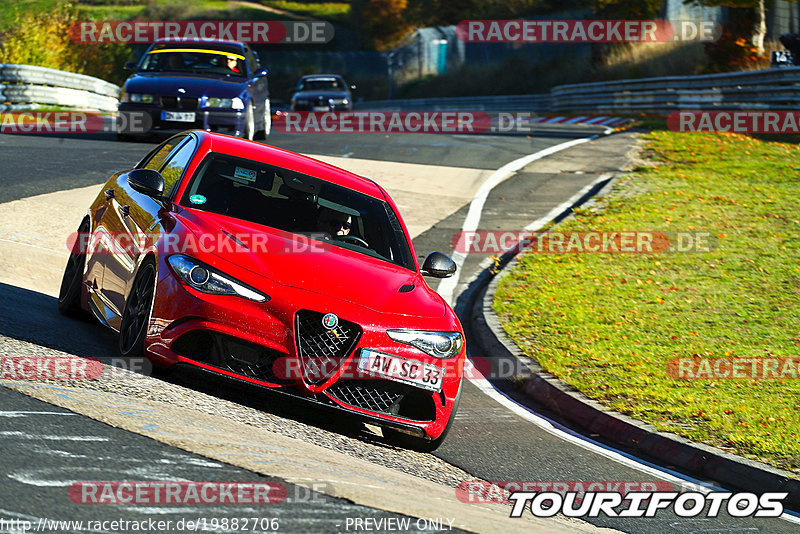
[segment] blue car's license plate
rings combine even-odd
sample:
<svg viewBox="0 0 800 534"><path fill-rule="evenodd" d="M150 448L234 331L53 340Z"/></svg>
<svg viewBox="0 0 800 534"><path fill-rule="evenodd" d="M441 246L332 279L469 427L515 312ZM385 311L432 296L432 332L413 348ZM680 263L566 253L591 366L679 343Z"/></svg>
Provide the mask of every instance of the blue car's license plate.
<svg viewBox="0 0 800 534"><path fill-rule="evenodd" d="M161 119L165 121L186 122L195 122L195 112L177 112L163 111L161 115Z"/></svg>

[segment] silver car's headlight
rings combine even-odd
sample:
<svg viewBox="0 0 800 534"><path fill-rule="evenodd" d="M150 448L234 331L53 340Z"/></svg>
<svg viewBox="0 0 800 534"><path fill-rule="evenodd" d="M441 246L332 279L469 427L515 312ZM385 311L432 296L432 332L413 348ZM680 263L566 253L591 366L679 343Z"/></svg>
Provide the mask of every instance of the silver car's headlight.
<svg viewBox="0 0 800 534"><path fill-rule="evenodd" d="M388 330L387 333L392 340L405 344L413 346L434 357L442 359L452 358L458 355L463 345L463 336L458 332L445 332L413 330Z"/></svg>
<svg viewBox="0 0 800 534"><path fill-rule="evenodd" d="M266 302L270 297L253 289L234 279L193 258L178 254L169 257L168 261L173 270L180 278L197 291L210 294L238 296L258 302Z"/></svg>

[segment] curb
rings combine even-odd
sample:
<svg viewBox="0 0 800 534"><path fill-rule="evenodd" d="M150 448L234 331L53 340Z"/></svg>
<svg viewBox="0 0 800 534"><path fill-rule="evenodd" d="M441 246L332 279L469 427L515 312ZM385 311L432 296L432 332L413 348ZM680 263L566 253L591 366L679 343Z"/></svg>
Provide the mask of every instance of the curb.
<svg viewBox="0 0 800 534"><path fill-rule="evenodd" d="M738 490L758 493L773 492L788 492L784 504L787 508L800 509L800 481L793 473L722 451L712 446L693 442L674 434L658 431L653 426L608 409L598 402L588 398L571 386L543 371L537 362L526 355L505 333L492 307L492 302L499 283L517 262L517 254L511 254L501 260L500 273L493 275L487 268L477 277L473 300L468 307L470 330L478 346L492 359L504 359L518 362L520 367L531 371L523 388L524 395L558 415L575 423L587 432L599 435L611 442L634 451L637 455L645 455L659 460L667 465L702 479L708 479ZM567 208L565 212L553 219L557 222L562 220L573 208ZM491 380L503 390L508 390L511 385Z"/></svg>

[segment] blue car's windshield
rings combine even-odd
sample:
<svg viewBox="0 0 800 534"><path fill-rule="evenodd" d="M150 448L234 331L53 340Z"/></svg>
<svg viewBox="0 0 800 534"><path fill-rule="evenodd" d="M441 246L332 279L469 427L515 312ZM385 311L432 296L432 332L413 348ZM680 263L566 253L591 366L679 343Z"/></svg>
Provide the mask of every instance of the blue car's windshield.
<svg viewBox="0 0 800 534"><path fill-rule="evenodd" d="M154 50L147 54L140 66L140 71L151 72L206 73L242 77L246 75L245 61L243 56L232 52L197 49L179 49L175 48Z"/></svg>

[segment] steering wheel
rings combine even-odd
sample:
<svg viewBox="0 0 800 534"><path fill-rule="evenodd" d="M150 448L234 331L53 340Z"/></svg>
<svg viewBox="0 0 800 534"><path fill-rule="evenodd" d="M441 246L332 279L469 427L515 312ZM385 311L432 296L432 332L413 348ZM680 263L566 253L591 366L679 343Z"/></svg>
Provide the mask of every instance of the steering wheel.
<svg viewBox="0 0 800 534"><path fill-rule="evenodd" d="M370 248L368 243L363 239L359 237L352 235L337 235L333 236L334 239L346 242L350 242L356 245L361 246L365 248Z"/></svg>

